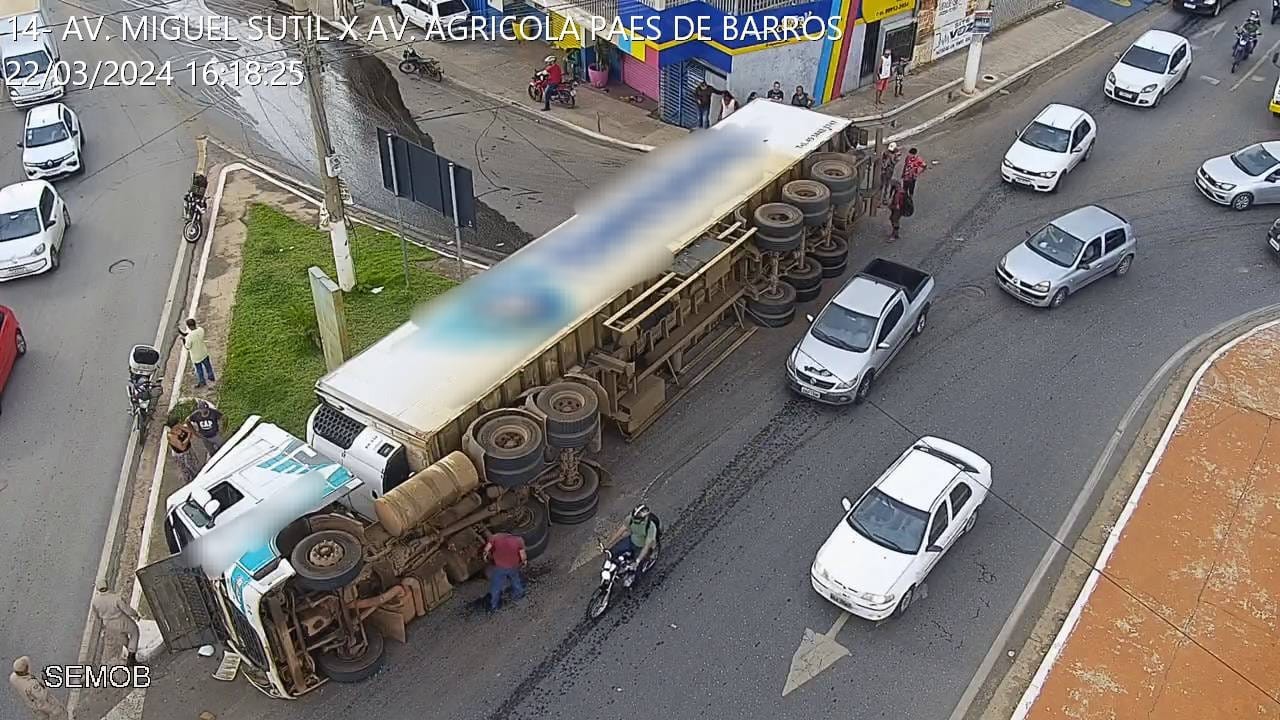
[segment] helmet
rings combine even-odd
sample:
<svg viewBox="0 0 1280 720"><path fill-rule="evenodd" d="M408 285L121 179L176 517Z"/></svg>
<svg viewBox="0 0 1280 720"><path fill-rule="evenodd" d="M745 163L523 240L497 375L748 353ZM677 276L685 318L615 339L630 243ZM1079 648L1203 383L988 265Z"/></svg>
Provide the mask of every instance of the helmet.
<svg viewBox="0 0 1280 720"><path fill-rule="evenodd" d="M1259 10L1255 9L1250 11L1250 19L1255 20L1259 20L1260 16Z"/></svg>
<svg viewBox="0 0 1280 720"><path fill-rule="evenodd" d="M543 62L548 64L557 62L556 56L548 56L544 58Z"/></svg>
<svg viewBox="0 0 1280 720"><path fill-rule="evenodd" d="M891 152L896 151L898 147L896 142L890 142L888 145L888 150Z"/></svg>
<svg viewBox="0 0 1280 720"><path fill-rule="evenodd" d="M651 512L649 508L646 504L641 503L634 508L632 512L632 518L636 520L642 520L647 518L650 516Z"/></svg>
<svg viewBox="0 0 1280 720"><path fill-rule="evenodd" d="M27 656L23 656L16 659L13 663L13 671L20 675L26 675L29 671L29 660Z"/></svg>

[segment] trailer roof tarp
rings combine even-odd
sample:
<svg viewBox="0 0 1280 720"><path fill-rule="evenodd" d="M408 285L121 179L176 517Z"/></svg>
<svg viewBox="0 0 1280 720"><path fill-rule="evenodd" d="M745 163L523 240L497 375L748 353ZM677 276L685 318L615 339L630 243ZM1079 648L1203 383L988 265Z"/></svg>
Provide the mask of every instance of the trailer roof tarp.
<svg viewBox="0 0 1280 720"><path fill-rule="evenodd" d="M574 216L498 264L424 306L409 321L317 382L318 393L360 413L395 422L402 430L429 435L436 432L626 290L663 272L677 254L717 222L848 125L848 120L761 100L752 102L713 128L649 155L625 171L619 183L601 194L584 198Z"/></svg>

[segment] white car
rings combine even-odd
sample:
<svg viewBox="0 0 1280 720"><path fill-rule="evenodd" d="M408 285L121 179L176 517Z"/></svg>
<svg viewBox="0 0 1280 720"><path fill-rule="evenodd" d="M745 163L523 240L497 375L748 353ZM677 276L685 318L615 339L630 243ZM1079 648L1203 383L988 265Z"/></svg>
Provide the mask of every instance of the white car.
<svg viewBox="0 0 1280 720"><path fill-rule="evenodd" d="M464 0L393 0L393 5L398 15L410 24L427 31L433 35L442 34L448 39L463 39L454 35L466 32L470 11Z"/></svg>
<svg viewBox="0 0 1280 720"><path fill-rule="evenodd" d="M30 180L11 185L0 189L0 281L38 274L57 268L66 231L70 224L68 211L52 184L43 180Z"/></svg>
<svg viewBox="0 0 1280 720"><path fill-rule="evenodd" d="M72 110L62 103L51 103L33 108L27 112L23 142L18 144L22 149L22 160L27 179L49 179L81 171L83 167L82 162L83 136L78 117Z"/></svg>
<svg viewBox="0 0 1280 720"><path fill-rule="evenodd" d="M875 622L905 613L931 569L962 535L975 525L978 509L987 497L991 482L991 465L979 455L954 443L927 435L912 444L854 504L844 497L845 516L819 550L811 568L811 584L820 595L850 613Z"/></svg>
<svg viewBox="0 0 1280 720"><path fill-rule="evenodd" d="M1106 77L1104 84L1104 93L1111 99L1140 106L1156 107L1168 92L1187 77L1192 60L1192 50L1188 39L1178 34L1159 30L1149 30L1137 39L1125 52Z"/></svg>
<svg viewBox="0 0 1280 720"><path fill-rule="evenodd" d="M1088 160L1096 140L1097 122L1084 110L1061 104L1050 104L1025 128L1020 132L1002 161L1001 175L1004 181L1033 188L1042 192L1052 192L1058 188L1063 177L1080 163Z"/></svg>

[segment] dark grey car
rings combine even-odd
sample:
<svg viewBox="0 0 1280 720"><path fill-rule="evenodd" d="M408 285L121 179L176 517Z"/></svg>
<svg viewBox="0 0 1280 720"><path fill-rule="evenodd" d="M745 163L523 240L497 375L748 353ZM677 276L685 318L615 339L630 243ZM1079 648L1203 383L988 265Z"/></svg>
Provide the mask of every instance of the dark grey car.
<svg viewBox="0 0 1280 720"><path fill-rule="evenodd" d="M1008 252L997 265L997 277L1000 287L1018 299L1034 306L1056 308L1070 295L1110 272L1121 277L1130 270L1136 251L1136 239L1129 223L1116 213L1096 205L1089 205L1063 215L1033 233L1029 232L1027 240Z"/></svg>

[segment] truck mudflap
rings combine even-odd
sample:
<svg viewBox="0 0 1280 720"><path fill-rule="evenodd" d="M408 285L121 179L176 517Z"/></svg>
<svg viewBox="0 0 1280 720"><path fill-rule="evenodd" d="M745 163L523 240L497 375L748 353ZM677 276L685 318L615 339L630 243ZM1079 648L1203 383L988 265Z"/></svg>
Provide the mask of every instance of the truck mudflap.
<svg viewBox="0 0 1280 720"><path fill-rule="evenodd" d="M143 567L136 574L149 607L170 652L197 648L203 645L219 645L229 637L213 585L200 567L191 567L180 553Z"/></svg>

